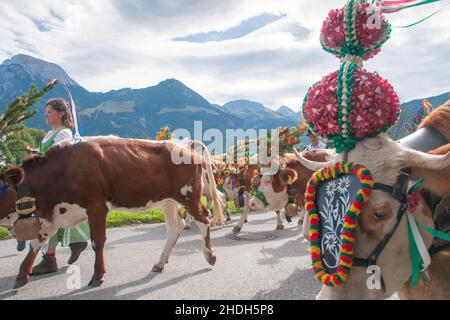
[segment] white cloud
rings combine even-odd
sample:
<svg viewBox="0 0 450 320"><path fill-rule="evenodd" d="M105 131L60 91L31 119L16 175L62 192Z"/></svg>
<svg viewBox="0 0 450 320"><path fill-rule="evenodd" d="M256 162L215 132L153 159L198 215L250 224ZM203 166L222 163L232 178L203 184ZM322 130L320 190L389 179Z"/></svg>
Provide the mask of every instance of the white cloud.
<svg viewBox="0 0 450 320"><path fill-rule="evenodd" d="M315 1L309 0L235 0L219 1L197 0L135 0L131 1L85 0L41 0L38 4L23 0L1 0L0 5L0 27L2 31L0 46L0 59L6 59L17 53L25 53L59 64L78 82L90 91L104 91L126 87L138 88L153 85L167 78L177 78L203 95L211 102L222 104L232 99L245 98L259 101L274 109L282 105L288 105L298 110L308 87L323 76L339 68L337 59L322 50L318 40L321 25L329 10L344 5L342 0ZM404 100L450 91L449 57L450 53L449 15L450 7L446 7L439 14L413 28L395 29L392 38L383 48L383 52L367 63L367 70L376 70L393 84L399 95ZM192 34L226 30L262 13L287 16L241 38L219 42L197 43L176 42L171 39ZM442 6L442 2L388 16L395 26L415 22ZM306 40L299 41L292 33L296 24L309 29L311 33Z"/></svg>

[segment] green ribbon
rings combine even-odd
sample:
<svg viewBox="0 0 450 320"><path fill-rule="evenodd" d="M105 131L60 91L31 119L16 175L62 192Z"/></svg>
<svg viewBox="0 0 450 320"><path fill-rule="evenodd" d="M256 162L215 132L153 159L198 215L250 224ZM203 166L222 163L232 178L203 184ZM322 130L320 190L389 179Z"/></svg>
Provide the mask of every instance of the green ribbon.
<svg viewBox="0 0 450 320"><path fill-rule="evenodd" d="M410 246L411 264L412 269L411 288L414 288L417 284L419 280L420 273L423 266L423 261L421 257L415 240L412 231L411 226L408 219L408 234Z"/></svg>
<svg viewBox="0 0 450 320"><path fill-rule="evenodd" d="M400 26L393 26L393 28L407 28L412 27L416 25L420 24L420 23L425 21L442 11L445 8L441 8L430 15L414 23L408 25ZM448 5L449 4L445 5L448 6Z"/></svg>
<svg viewBox="0 0 450 320"><path fill-rule="evenodd" d="M424 225L419 222L417 222L417 224L429 233L435 237L440 239L443 240L450 242L450 234L448 234L438 230L430 228Z"/></svg>
<svg viewBox="0 0 450 320"><path fill-rule="evenodd" d="M412 269L411 288L413 288L417 285L420 276L422 272L423 265L423 261L419 253L417 245L413 236L411 226L408 220L408 234L410 246L410 250L411 258ZM450 242L450 235L441 231L434 229L430 228L415 220L418 226L419 226L432 235L436 238Z"/></svg>
<svg viewBox="0 0 450 320"><path fill-rule="evenodd" d="M263 193L259 191L255 192L254 193L254 197L255 197L261 201L262 201L265 207L267 207L269 204L264 194L265 193Z"/></svg>

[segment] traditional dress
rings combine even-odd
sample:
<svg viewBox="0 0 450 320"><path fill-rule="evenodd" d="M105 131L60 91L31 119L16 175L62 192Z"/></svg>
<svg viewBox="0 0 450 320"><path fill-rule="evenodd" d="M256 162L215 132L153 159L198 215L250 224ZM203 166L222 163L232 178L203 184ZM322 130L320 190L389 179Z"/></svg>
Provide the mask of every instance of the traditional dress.
<svg viewBox="0 0 450 320"><path fill-rule="evenodd" d="M63 228L59 229L55 235L50 239L48 243L48 247L47 251L50 251L56 248L59 241L64 248L73 243L86 242L90 240L90 231L87 219L77 226L72 228ZM73 138L71 130L67 128L57 130L53 130L47 133L39 147L39 152L44 152L46 151L55 144L67 139Z"/></svg>

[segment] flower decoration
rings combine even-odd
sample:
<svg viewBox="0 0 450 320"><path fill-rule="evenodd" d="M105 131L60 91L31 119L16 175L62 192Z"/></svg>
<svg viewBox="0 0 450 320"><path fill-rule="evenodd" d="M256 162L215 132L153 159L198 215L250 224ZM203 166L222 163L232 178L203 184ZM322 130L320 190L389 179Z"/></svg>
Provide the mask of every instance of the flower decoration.
<svg viewBox="0 0 450 320"><path fill-rule="evenodd" d="M156 138L157 141L167 140L171 140L173 138L173 134L171 132L169 127L168 126L164 126L166 127L161 128L161 130L157 133Z"/></svg>
<svg viewBox="0 0 450 320"><path fill-rule="evenodd" d="M385 131L397 121L400 112L399 105L399 100L391 85L384 79L376 73L372 73L358 68L353 63L348 67L345 63L340 71L334 72L323 78L321 82L314 85L309 89L303 107L304 116L310 127L315 133L332 141L338 152L352 149L358 141L366 137L374 136Z"/></svg>
<svg viewBox="0 0 450 320"><path fill-rule="evenodd" d="M300 126L295 126L290 128L288 127L282 128L278 128L279 142L279 153L282 155L286 153L292 152L292 150L293 146L294 146L300 142L300 138L304 133Z"/></svg>
<svg viewBox="0 0 450 320"><path fill-rule="evenodd" d="M341 65L340 69L326 76L308 90L303 106L303 116L309 127L313 132L329 140L338 153L352 150L358 141L368 137L373 137L388 130L398 119L400 111L399 106L399 100L391 85L377 73L371 73L363 68L363 61L372 57L380 51L381 47L390 37L391 27L381 10L362 0L349 0L343 8L331 11L322 26L321 41L324 50L341 58Z"/></svg>
<svg viewBox="0 0 450 320"><path fill-rule="evenodd" d="M324 284L333 287L341 285L346 281L353 262L353 246L355 239L355 234L358 217L364 205L369 199L374 183L374 181L369 170L365 167L361 165L350 163L341 163L339 162L331 166L324 168L318 171L313 175L308 183L305 195L305 208L308 212L310 225L310 249L313 268L316 278ZM345 213L341 239L339 262L336 273L331 274L327 273L322 260L322 254L320 240L320 218L318 210L316 206L316 195L319 185L323 182L334 179L343 175L354 175L358 177L360 181L360 188L352 204ZM336 245L337 239L325 238L325 244L328 246Z"/></svg>
<svg viewBox="0 0 450 320"><path fill-rule="evenodd" d="M357 56L364 60L369 59L374 56L379 52L382 45L389 39L391 32L391 26L380 10L377 10L368 3L352 0L343 8L330 11L329 15L323 23L321 34L321 43L324 50L331 53L340 58L344 58L348 55Z"/></svg>

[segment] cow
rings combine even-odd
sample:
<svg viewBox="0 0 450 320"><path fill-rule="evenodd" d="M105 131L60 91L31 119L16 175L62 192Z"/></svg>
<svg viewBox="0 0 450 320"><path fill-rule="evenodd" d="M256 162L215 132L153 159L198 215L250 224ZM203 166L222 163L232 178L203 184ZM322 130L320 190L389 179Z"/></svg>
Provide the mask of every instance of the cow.
<svg viewBox="0 0 450 320"><path fill-rule="evenodd" d="M366 263L351 268L346 282L338 287L328 287L324 285L316 298L321 299L385 299L401 289L405 298L414 296L414 290L408 290L403 287L412 274L406 215L400 216L401 209L404 205L396 194L406 192L408 183L400 183L397 188L388 188L396 192L391 193L375 188L359 216L354 247L354 256L365 262L370 261L378 266L381 272L382 286L372 289L367 284L369 276ZM358 142L354 150L348 152L348 161L365 165L371 172L376 183L392 186L403 179L410 181L424 180L420 190L422 196L414 212L415 219L429 228L435 228L435 219L430 204L426 200L426 193L431 192L441 197L447 197L450 192L450 99L424 120L419 129L423 133L431 130L441 136L444 145L428 153L412 149L399 142L395 142L386 133ZM450 263L450 250L447 248L432 256L429 272L431 283L416 289L422 292L422 297L432 290L441 292L437 297L450 299L450 275L447 268ZM426 247L431 247L434 237L420 228L420 233ZM317 166L325 165L310 161L299 155L299 161L311 169L317 169ZM308 229L308 219L304 219L304 230ZM342 155L338 155L334 161L343 161ZM375 253L374 249L381 245L382 251Z"/></svg>
<svg viewBox="0 0 450 320"><path fill-rule="evenodd" d="M288 154L284 157L281 157L278 163L280 168L272 175L262 175L260 183L257 187L259 193L264 199L266 203L264 203L261 197L253 196L250 201L249 205L252 210L257 211L279 211L285 208L289 201L289 192L293 193L292 197L296 197L292 200L297 204L299 211L299 219L298 224L302 226L304 215L304 195L307 184L314 171L310 170L301 164L293 154ZM304 153L304 157L308 159L320 162L325 162L334 156L332 150L313 150ZM283 224L282 219L278 218L278 229L283 229ZM288 190L293 187L293 191Z"/></svg>
<svg viewBox="0 0 450 320"><path fill-rule="evenodd" d="M204 243L203 252L208 264L215 265L216 257L212 247L207 209L201 203L202 183L202 165L206 164L206 169L211 182L211 191L217 208L215 216L219 224L223 217L215 187L209 154L205 146L198 142L132 140L114 137L92 137L75 144L67 142L56 145L47 151L44 157L37 156L24 160L21 166L11 166L0 180L0 225L12 226L18 218L16 211L16 201L25 196L35 198L36 214L40 219L39 239L32 240L29 252L21 265L13 288L20 288L29 282L29 275L37 254L42 247L54 234L60 228L72 227L88 219L95 258L94 272L89 285L94 287L102 285L106 271L104 260L104 247L106 239L106 218L109 211L115 209L130 211L143 211L156 206L162 206L167 225L167 237L165 246L159 260L153 267L152 272L162 272L169 259L172 250L184 226L184 222L177 211L179 206L185 207L194 218L200 229ZM22 194L21 189L28 189L27 194ZM193 150L194 146L202 151Z"/></svg>

